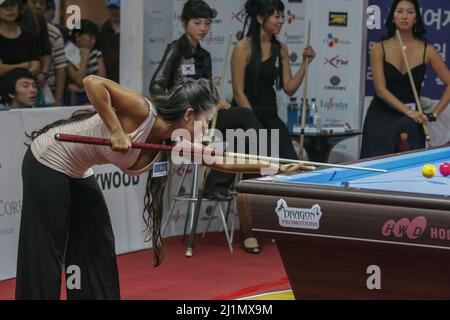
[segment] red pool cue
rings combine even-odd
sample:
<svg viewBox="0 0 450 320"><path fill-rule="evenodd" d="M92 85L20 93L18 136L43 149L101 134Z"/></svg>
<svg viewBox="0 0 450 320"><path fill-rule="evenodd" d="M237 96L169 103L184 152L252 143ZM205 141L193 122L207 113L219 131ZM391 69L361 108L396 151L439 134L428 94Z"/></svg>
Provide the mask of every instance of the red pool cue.
<svg viewBox="0 0 450 320"><path fill-rule="evenodd" d="M99 145L107 146L111 146L111 139L94 137L76 135L66 134L55 134L55 140L62 142L66 142L86 144ZM158 144L154 144L135 142L131 142L132 148L152 150L167 151L172 151L175 146L167 146Z"/></svg>
<svg viewBox="0 0 450 320"><path fill-rule="evenodd" d="M333 168L339 168L366 171L386 173L389 171L381 169L366 168L355 166L333 164L305 161L294 160L292 159L276 158L264 156L245 154L226 152L218 150L208 150L207 152L212 156L232 157L236 158L238 157L250 160L257 160L280 163L298 163L304 165ZM88 144L111 146L111 139L65 134L55 134L54 138L58 141L65 142ZM132 148L146 149L150 150L171 151L176 147L173 146L168 146L156 144L142 143L132 142ZM201 148L195 148L190 152L202 154L206 151ZM179 151L183 151L183 147L182 149Z"/></svg>

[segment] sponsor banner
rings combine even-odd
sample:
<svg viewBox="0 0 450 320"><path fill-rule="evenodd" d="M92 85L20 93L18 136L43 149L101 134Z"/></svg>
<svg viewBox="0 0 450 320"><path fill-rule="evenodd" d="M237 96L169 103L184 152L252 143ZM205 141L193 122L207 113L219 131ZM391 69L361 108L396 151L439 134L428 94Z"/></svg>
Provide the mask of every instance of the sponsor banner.
<svg viewBox="0 0 450 320"><path fill-rule="evenodd" d="M347 1L322 1L318 7L317 1L306 1L307 20L311 19L311 43L316 52L316 58L310 66L308 90L308 99L315 98L317 102L322 124L333 123L348 123L353 129L360 130L361 106L363 102L363 94L365 57L361 55L365 48L364 33L366 26L366 19L364 14L367 6L367 1L355 0ZM359 150L359 139L350 139L339 144L333 151L330 161L334 159L347 160L358 158ZM297 93L300 98L303 93L303 85ZM304 21L306 26L309 21Z"/></svg>
<svg viewBox="0 0 450 320"><path fill-rule="evenodd" d="M2 147L2 152L0 152L0 251L1 255L0 264L0 280L14 277L16 272L17 250L22 200L21 165L25 149L24 142L25 138L22 118L20 112L12 111L7 112L0 112L0 144Z"/></svg>

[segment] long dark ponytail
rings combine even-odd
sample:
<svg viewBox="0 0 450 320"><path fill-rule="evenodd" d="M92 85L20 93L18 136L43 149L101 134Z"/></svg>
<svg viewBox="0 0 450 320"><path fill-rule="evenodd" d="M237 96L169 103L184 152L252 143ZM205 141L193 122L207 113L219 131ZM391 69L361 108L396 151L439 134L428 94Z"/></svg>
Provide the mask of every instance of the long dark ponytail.
<svg viewBox="0 0 450 320"><path fill-rule="evenodd" d="M248 0L245 5L246 17L242 34L244 34L249 20L251 21L246 36L251 40L251 55L249 63L249 72L250 82L254 86L252 91L254 96L258 96L258 86L259 70L261 65L262 59L261 39L260 35L261 31L261 26L256 16L261 16L263 19L263 25L269 18L269 17L277 11L283 12L285 7L281 0ZM278 91L282 86L282 67L280 50L281 52L281 44L274 35L271 40L272 44L272 58L275 59L275 65L277 66L276 75L276 84Z"/></svg>
<svg viewBox="0 0 450 320"><path fill-rule="evenodd" d="M158 114L165 122L172 123L183 117L188 108L192 108L195 114L210 111L218 102L218 95L216 89L210 80L202 79L197 80L187 79L180 84L175 85L169 94L164 96L157 96L153 98ZM147 180L144 202L143 219L146 226L145 242L152 241L154 253L154 266L159 266L164 258L163 245L163 241L161 231L161 226L164 210L164 201L163 196L166 188L167 176L164 177L152 178L150 173ZM160 161L168 161L170 158L170 152L163 152ZM164 143L171 143L167 141Z"/></svg>
<svg viewBox="0 0 450 320"><path fill-rule="evenodd" d="M56 121L36 131L31 132L30 134L26 133L25 134L28 138L32 140L32 141L41 135L56 127L62 126L68 124L85 120L90 118L96 114L97 114L97 112L93 110L87 109L82 109L84 110L79 110L73 113L71 117L70 118Z"/></svg>

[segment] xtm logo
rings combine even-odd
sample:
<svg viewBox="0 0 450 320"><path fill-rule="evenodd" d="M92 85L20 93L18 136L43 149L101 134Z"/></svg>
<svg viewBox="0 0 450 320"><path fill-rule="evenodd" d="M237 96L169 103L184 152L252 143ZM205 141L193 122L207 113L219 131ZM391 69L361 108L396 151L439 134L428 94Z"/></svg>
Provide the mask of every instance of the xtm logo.
<svg viewBox="0 0 450 320"><path fill-rule="evenodd" d="M287 20L288 24L291 24L298 19L300 18L294 14L291 10L288 10L287 13Z"/></svg>
<svg viewBox="0 0 450 320"><path fill-rule="evenodd" d="M244 23L245 18L246 16L245 11L244 9L236 13L232 12L232 15L231 20L236 20L242 23Z"/></svg>
<svg viewBox="0 0 450 320"><path fill-rule="evenodd" d="M338 55L330 59L325 57L325 60L324 65L329 64L338 70L339 66L347 66L349 61L349 60L342 59L341 60L340 55Z"/></svg>

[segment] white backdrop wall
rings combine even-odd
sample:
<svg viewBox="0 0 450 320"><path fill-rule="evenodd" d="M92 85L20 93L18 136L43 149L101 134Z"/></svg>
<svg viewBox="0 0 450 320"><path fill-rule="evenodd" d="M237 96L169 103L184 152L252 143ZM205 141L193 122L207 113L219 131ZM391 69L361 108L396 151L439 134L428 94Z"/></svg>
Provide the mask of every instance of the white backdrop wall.
<svg viewBox="0 0 450 320"><path fill-rule="evenodd" d="M345 122L355 129L360 129L360 112L364 97L365 71L366 14L367 1L361 0L336 0L334 1L306 1L307 18L312 21L311 32L311 43L317 54L316 60L311 64L309 98L316 98L319 107L319 111L323 122ZM357 159L359 152L359 138L354 138L337 145L334 149L330 161L341 161ZM334 12L347 17L347 26L334 26L329 24L330 14Z"/></svg>

